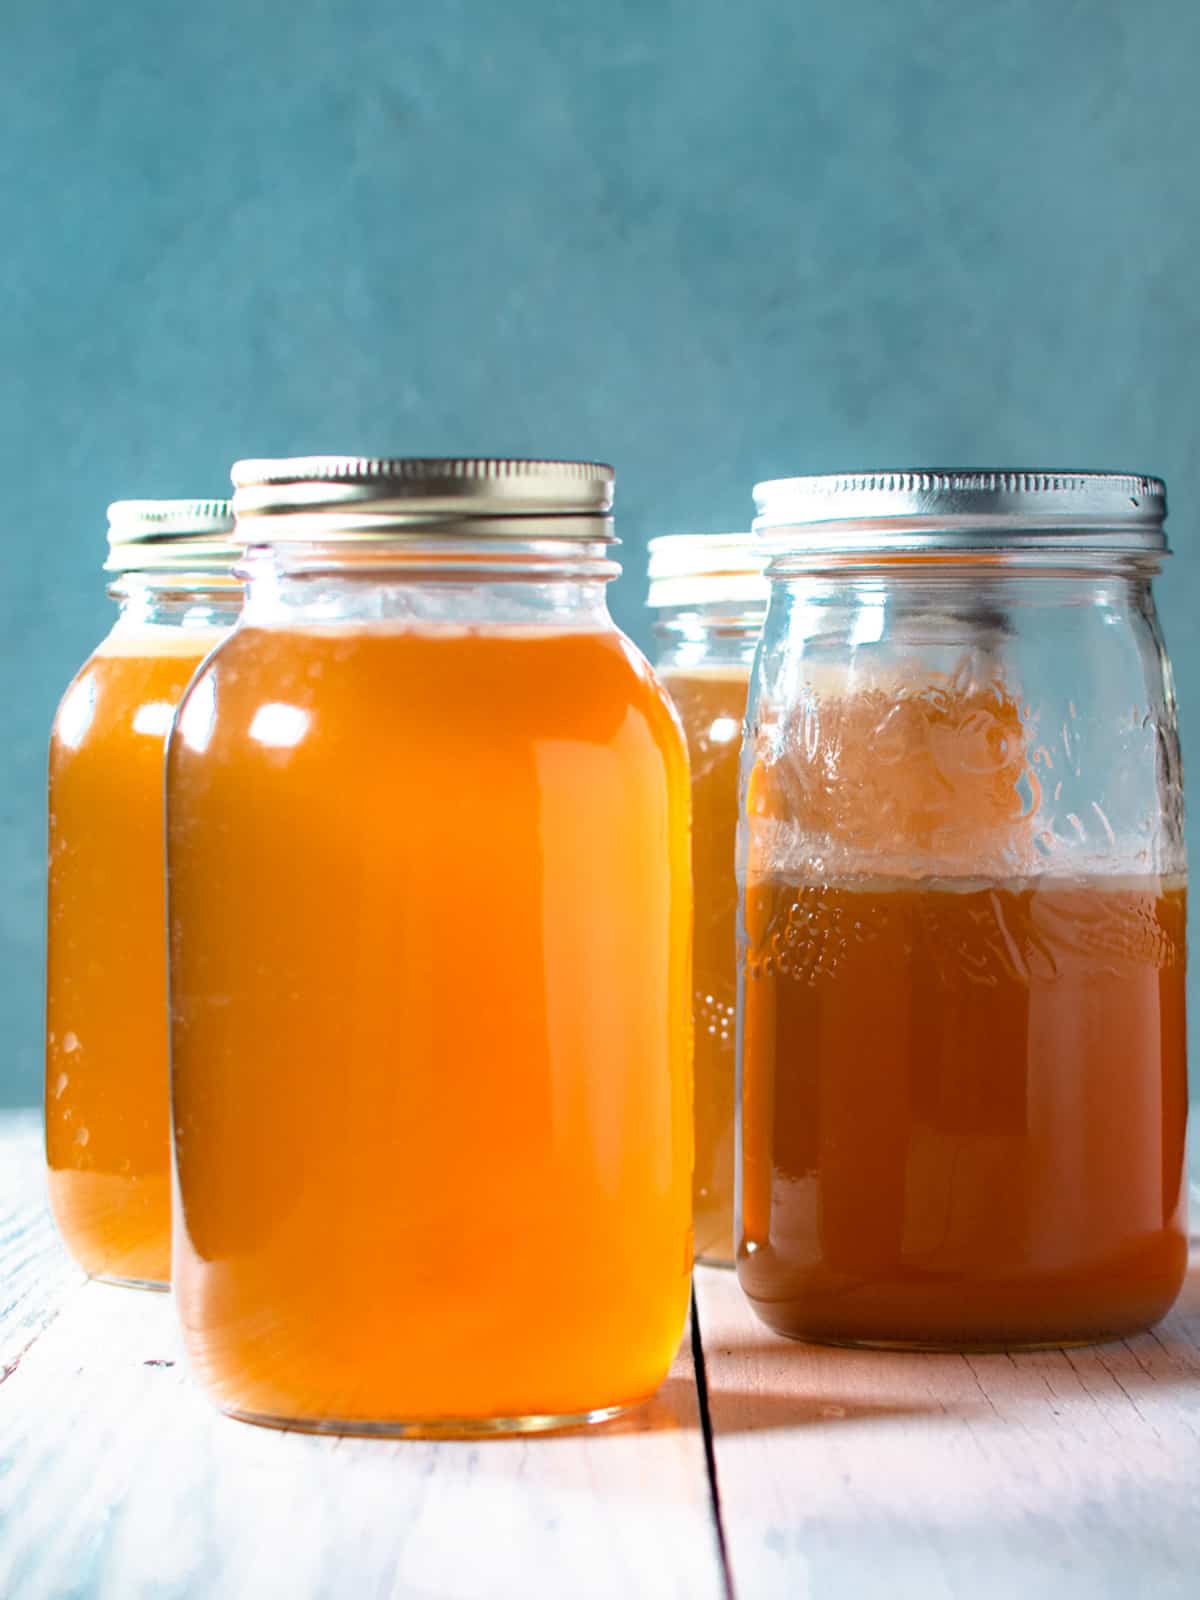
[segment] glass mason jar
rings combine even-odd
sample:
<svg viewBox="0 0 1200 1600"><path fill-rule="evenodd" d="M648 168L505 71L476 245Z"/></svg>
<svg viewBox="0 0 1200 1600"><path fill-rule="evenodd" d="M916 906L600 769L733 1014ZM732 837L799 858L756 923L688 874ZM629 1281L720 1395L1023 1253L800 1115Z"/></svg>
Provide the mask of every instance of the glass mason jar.
<svg viewBox="0 0 1200 1600"><path fill-rule="evenodd" d="M1185 845L1175 695L1150 586L1166 552L1164 486L1154 479L1103 474L935 472L786 480L758 486L756 526L771 544L773 592L752 687L741 795L740 1280L761 1318L782 1333L814 1340L927 1348L1037 1347L1128 1335L1155 1323L1174 1302L1185 1272Z"/></svg>
<svg viewBox="0 0 1200 1600"><path fill-rule="evenodd" d="M174 710L193 671L237 619L241 588L232 576L231 513L226 501L129 501L109 507L109 570L119 610L115 625L70 684L54 718L49 754L49 835L45 1121L50 1200L59 1230L70 1252L93 1278L165 1289L170 1273L170 1208L163 811L163 752Z"/></svg>
<svg viewBox="0 0 1200 1600"><path fill-rule="evenodd" d="M695 1041L695 1159L693 1208L696 1254L708 1263L732 1265L734 1257L734 1144L737 885L734 870L739 758L750 671L769 592L761 549L751 533L665 537L649 541L649 607L656 612L657 668L678 709L688 742L692 785L692 854L694 887L693 1014Z"/></svg>
<svg viewBox="0 0 1200 1600"><path fill-rule="evenodd" d="M168 798L174 1129L178 1196L174 1285L194 1372L226 1411L247 1420L317 1430L435 1435L531 1430L603 1418L654 1393L679 1344L690 1296L691 1079L689 797L685 743L667 696L609 615L612 469L578 462L312 459L236 466L238 536L247 545L245 622L191 686L169 747Z"/></svg>

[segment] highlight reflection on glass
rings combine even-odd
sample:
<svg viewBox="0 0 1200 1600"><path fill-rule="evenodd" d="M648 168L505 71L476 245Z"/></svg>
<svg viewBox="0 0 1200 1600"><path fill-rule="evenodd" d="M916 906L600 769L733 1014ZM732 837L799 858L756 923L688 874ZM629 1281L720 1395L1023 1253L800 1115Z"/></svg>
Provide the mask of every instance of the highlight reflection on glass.
<svg viewBox="0 0 1200 1600"><path fill-rule="evenodd" d="M278 748L291 748L297 746L303 738L309 723L309 714L300 708L282 702L270 702L259 707L250 724L249 735L260 744Z"/></svg>
<svg viewBox="0 0 1200 1600"><path fill-rule="evenodd" d="M97 697L96 680L92 672L87 672L70 688L60 705L56 722L56 738L69 749L77 749L88 731L95 713Z"/></svg>
<svg viewBox="0 0 1200 1600"><path fill-rule="evenodd" d="M175 708L169 703L161 701L151 701L138 706L132 721L132 725L135 732L162 738L169 733Z"/></svg>
<svg viewBox="0 0 1200 1600"><path fill-rule="evenodd" d="M211 675L207 675L198 682L188 695L179 715L178 729L179 735L188 747L198 753L204 753L207 749L212 736L215 720L216 700L215 681Z"/></svg>
<svg viewBox="0 0 1200 1600"><path fill-rule="evenodd" d="M713 720L708 731L708 739L711 744L726 744L730 743L739 737L741 730L741 723L738 718L726 715L720 715Z"/></svg>

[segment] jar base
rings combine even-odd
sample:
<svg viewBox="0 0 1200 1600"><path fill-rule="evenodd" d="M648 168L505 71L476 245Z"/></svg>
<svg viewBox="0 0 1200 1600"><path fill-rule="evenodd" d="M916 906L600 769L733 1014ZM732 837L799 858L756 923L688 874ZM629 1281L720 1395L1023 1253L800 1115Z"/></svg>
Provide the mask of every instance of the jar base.
<svg viewBox="0 0 1200 1600"><path fill-rule="evenodd" d="M235 1420L277 1430L323 1435L335 1435L390 1439L462 1440L558 1432L605 1423L628 1413L644 1402L637 1401L577 1413L479 1418L400 1419L383 1421L289 1417L251 1412L234 1407L222 1407L224 1414Z"/></svg>
<svg viewBox="0 0 1200 1600"><path fill-rule="evenodd" d="M813 1333L789 1333L777 1328L772 1330L791 1341L838 1349L893 1353L959 1355L1015 1354L1068 1349L1079 1349L1105 1344L1118 1343L1134 1333L1100 1333L1078 1337L999 1340L985 1338L977 1341L965 1339L930 1340L845 1337Z"/></svg>
<svg viewBox="0 0 1200 1600"><path fill-rule="evenodd" d="M168 1293L171 1286L169 1281L134 1278L104 1273L89 1273L89 1281L109 1286L161 1293Z"/></svg>

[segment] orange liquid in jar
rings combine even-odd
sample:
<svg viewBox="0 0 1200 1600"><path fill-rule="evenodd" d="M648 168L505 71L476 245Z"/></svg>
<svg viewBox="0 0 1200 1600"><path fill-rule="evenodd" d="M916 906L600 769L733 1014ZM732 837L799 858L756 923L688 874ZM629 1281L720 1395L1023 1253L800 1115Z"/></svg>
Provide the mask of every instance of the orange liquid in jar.
<svg viewBox="0 0 1200 1600"><path fill-rule="evenodd" d="M1185 893L1182 885L1148 878L994 884L754 883L747 894L743 1286L768 1325L795 1337L958 1346L1034 1345L1122 1336L1155 1323L1173 1303L1185 1273Z"/></svg>
<svg viewBox="0 0 1200 1600"><path fill-rule="evenodd" d="M151 626L116 629L78 674L58 709L50 746L46 1110L46 1140L51 1205L59 1230L72 1254L91 1276L164 1285L170 1276L170 1202L162 759L172 714L195 668L221 637L220 631Z"/></svg>
<svg viewBox="0 0 1200 1600"><path fill-rule="evenodd" d="M693 1196L696 1254L709 1262L733 1263L733 1227L737 953L736 948L737 889L734 869L738 803L738 770L748 685L748 664L663 670L661 676L675 703L687 735L692 772L694 912L695 1131L696 1151Z"/></svg>
<svg viewBox="0 0 1200 1600"><path fill-rule="evenodd" d="M257 1420L394 1424L575 1415L642 1400L661 1383L680 1339L691 1289L688 782L685 750L670 708L638 655L614 632L373 628L242 629L213 660L184 705L169 761L174 1107L178 1192L174 1286L193 1368L225 1408Z"/></svg>
<svg viewBox="0 0 1200 1600"><path fill-rule="evenodd" d="M813 696L806 741L791 731L783 760L756 766L749 787L752 845L745 893L742 1284L765 1322L789 1335L850 1342L977 1348L1081 1342L1144 1330L1174 1302L1185 1272L1185 888L1182 878L1038 875L1033 835L1039 793L1019 703L1001 681L912 679ZM806 850L827 865L820 879L799 865ZM878 874L836 868L871 861Z"/></svg>

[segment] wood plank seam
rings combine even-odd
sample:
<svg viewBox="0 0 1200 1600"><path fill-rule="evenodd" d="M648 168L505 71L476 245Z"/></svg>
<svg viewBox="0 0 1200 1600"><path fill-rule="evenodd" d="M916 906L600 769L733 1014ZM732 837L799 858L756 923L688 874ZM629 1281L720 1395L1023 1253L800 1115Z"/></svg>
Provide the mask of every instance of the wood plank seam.
<svg viewBox="0 0 1200 1600"><path fill-rule="evenodd" d="M689 1328L660 1396L608 1428L491 1444L376 1440L267 1433L221 1418L186 1375L168 1298L89 1283L62 1251L47 1213L36 1123L0 1117L0 1368L12 1366L0 1400L0 1592L4 1600L44 1600L48 1594L268 1600L352 1593L381 1600L498 1600L511 1594L603 1600L618 1594L656 1600L731 1600L692 1357L699 1343Z"/></svg>
<svg viewBox="0 0 1200 1600"><path fill-rule="evenodd" d="M797 1594L853 1596L855 1600L930 1600L930 1596L1002 1600L1020 1592L1035 1600L1124 1600L1133 1592L1196 1600L1196 1483L1200 1460L1200 1256L1196 1257L1179 1305L1155 1332L1105 1346L964 1356L840 1350L776 1340L757 1325L728 1278L703 1267L696 1274L695 1293L705 1356L705 1395L721 1492L720 1511L735 1588L771 1600L793 1600Z"/></svg>
<svg viewBox="0 0 1200 1600"><path fill-rule="evenodd" d="M729 1556L722 1512L712 1419L710 1410L705 1355L699 1309L693 1277L691 1309L691 1334L694 1375L718 1549L727 1600L736 1600L736 1593Z"/></svg>
<svg viewBox="0 0 1200 1600"><path fill-rule="evenodd" d="M692 1337L685 1338L663 1398L612 1428L513 1441L387 1441L268 1433L223 1419L183 1375L169 1304L158 1298L88 1284L21 1368L7 1417L14 1470L0 1477L0 1593L10 1600L43 1600L49 1593L269 1600L349 1594L404 1599L495 1600L511 1594L600 1600L637 1594L649 1600L730 1600L718 1549L691 1363ZM469 1521L475 1530L465 1547L459 1535Z"/></svg>

